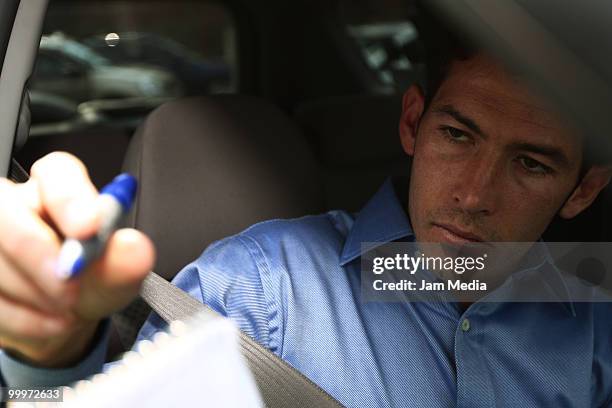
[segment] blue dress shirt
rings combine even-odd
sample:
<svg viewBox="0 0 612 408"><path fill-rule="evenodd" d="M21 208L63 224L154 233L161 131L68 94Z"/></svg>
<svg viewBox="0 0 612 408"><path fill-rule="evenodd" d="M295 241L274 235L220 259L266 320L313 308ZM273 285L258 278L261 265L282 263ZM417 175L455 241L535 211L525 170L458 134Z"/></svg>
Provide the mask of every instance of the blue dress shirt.
<svg viewBox="0 0 612 408"><path fill-rule="evenodd" d="M362 242L386 242L415 239L403 206L389 179L356 217L342 210L290 220L273 220L257 224L239 234L213 244L195 261L184 268L173 282L195 298L234 320L241 329L295 367L348 407L606 407L612 405L612 309L608 303L542 303L476 302L465 310L451 302L361 302L360 297L360 259ZM0 368L6 381L35 382L60 370L35 369L2 354L0 358ZM74 381L82 374L102 367L102 342L80 366L60 373L65 381ZM149 338L166 325L153 314L141 329L139 339Z"/></svg>

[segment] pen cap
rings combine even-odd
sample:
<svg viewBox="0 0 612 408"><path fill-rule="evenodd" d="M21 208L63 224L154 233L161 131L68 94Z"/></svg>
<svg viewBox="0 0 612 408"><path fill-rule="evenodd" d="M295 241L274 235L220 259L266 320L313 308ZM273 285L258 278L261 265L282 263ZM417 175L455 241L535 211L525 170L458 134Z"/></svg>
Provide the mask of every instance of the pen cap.
<svg viewBox="0 0 612 408"><path fill-rule="evenodd" d="M137 188L137 182L135 178L129 174L123 173L113 179L113 181L107 185L101 190L100 194L107 194L113 196L121 205L124 212L129 211L134 201Z"/></svg>

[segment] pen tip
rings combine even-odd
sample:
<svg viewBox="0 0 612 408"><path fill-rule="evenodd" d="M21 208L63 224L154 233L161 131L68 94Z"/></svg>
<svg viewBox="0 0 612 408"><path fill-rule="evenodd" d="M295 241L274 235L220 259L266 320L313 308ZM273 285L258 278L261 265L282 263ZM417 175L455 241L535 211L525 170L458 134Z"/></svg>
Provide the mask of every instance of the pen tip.
<svg viewBox="0 0 612 408"><path fill-rule="evenodd" d="M55 268L56 276L61 279L67 279L79 273L84 268L85 264L83 257L83 249L81 244L77 240L69 239L62 246Z"/></svg>

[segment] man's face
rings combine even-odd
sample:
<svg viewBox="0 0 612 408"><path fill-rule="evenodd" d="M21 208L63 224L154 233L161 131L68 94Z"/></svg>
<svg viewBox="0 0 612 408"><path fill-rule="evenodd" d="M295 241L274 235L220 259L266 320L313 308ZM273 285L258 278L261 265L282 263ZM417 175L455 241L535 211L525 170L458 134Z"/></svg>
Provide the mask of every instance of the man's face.
<svg viewBox="0 0 612 408"><path fill-rule="evenodd" d="M495 242L506 241L536 241L575 189L578 178L582 154L581 140L568 126L503 68L485 56L479 55L468 60L454 62L448 74L426 112L416 118L412 143L402 135L403 146L413 158L409 197L409 212L416 237L420 242L443 242L460 243L472 240ZM403 120L406 120L406 99Z"/></svg>

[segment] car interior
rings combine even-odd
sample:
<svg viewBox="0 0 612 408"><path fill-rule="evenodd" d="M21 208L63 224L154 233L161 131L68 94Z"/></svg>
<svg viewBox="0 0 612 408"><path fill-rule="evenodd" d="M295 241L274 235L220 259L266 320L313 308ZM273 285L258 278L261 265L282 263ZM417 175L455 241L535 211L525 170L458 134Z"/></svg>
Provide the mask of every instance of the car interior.
<svg viewBox="0 0 612 408"><path fill-rule="evenodd" d="M208 244L266 219L296 217L336 208L359 209L389 175L408 175L409 161L398 143L397 127L401 106L401 94L383 87L364 66L354 66L355 60L363 65L358 47L342 28L340 9L325 2L304 2L289 4L273 1L253 5L231 2L222 5L232 12L239 51L236 92L204 96L191 96L166 103L149 114L147 107L132 110L113 107L102 113L112 119L100 120L75 119L54 105L33 104L33 130L26 144L15 155L26 170L37 159L52 151L61 150L73 153L86 164L96 185L100 187L123 169L136 175L140 183L137 204L128 223L150 235L156 244L158 255L155 271L169 280L186 264L197 257ZM109 356L129 347L149 311L141 300L114 320L123 343L110 348ZM76 2L51 1L49 8L67 9ZM406 17L413 11L397 7ZM123 114L132 120L114 120Z"/></svg>
<svg viewBox="0 0 612 408"><path fill-rule="evenodd" d="M97 18L96 29L104 26L109 33L145 29L130 25L149 2L163 13L173 10L197 10L183 26L164 27L185 31L202 29L206 24L220 25L214 18L222 15L232 34L222 40L234 47L225 57L229 64L231 83L207 94L190 93L188 89L183 97L73 102L61 95L36 94L36 88L30 88L32 124L27 142L13 154L26 170L37 159L56 149L73 153L86 164L96 185L100 187L123 169L135 175L139 181L138 201L127 223L151 236L159 253L154 270L169 280L214 241L236 233L261 220L296 217L340 208L357 212L388 176L409 177L410 161L399 144L398 125L403 90L412 83L425 84L425 60L423 48L428 46L418 34L420 8L411 0L326 0L264 1L228 0L210 1L180 0L151 2L144 0L51 0L42 34L61 30L79 38L105 33L86 29L89 18ZM589 210L572 221L555 221L544 238L551 241L611 241L612 226L609 214L610 192L607 188ZM114 317L114 340L108 354L109 360L130 347L149 310L141 299ZM116 19L113 10L120 10L131 18ZM155 19L152 12L141 19Z"/></svg>

